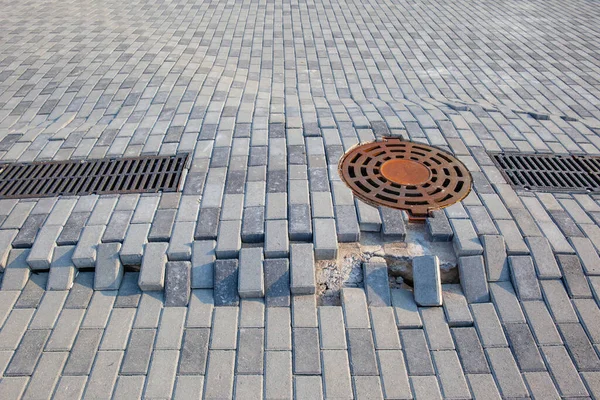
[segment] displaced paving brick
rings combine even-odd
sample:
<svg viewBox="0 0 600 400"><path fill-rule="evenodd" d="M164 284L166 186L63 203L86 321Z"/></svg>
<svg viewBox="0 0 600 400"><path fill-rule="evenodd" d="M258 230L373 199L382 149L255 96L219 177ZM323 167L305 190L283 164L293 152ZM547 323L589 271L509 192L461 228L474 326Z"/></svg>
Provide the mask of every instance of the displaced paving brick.
<svg viewBox="0 0 600 400"><path fill-rule="evenodd" d="M374 307L386 307L391 305L391 296L389 287L388 270L385 260L380 258L372 258L367 262L363 263L364 284L367 297L368 305Z"/></svg>
<svg viewBox="0 0 600 400"><path fill-rule="evenodd" d="M268 259L263 262L265 278L265 289L266 303L267 307L288 307L290 304L290 297L291 293L290 286L290 278L289 263L288 259Z"/></svg>
<svg viewBox="0 0 600 400"><path fill-rule="evenodd" d="M128 266L131 265L141 265L143 261L143 256L148 244L147 238L148 232L150 228L150 224L134 224L130 225L122 247L120 250L120 258L123 264Z"/></svg>
<svg viewBox="0 0 600 400"><path fill-rule="evenodd" d="M126 234L133 212L132 210L124 210L120 211L114 211L104 233L102 237L102 243L111 243L115 242L122 243L126 236Z"/></svg>
<svg viewBox="0 0 600 400"><path fill-rule="evenodd" d="M237 305L239 301L238 290L238 259L232 259L230 260L216 260L214 267L214 297L216 306Z"/></svg>
<svg viewBox="0 0 600 400"><path fill-rule="evenodd" d="M164 286L165 274L167 259L167 254L166 254L168 243L154 242L145 245L144 255L141 266L138 283L141 290L146 291L163 290Z"/></svg>
<svg viewBox="0 0 600 400"><path fill-rule="evenodd" d="M584 273L578 257L574 255L566 255L562 254L557 256L558 261L563 275L563 279L570 298L592 298L592 293L588 281Z"/></svg>
<svg viewBox="0 0 600 400"><path fill-rule="evenodd" d="M431 216L426 219L426 225L427 229L428 239L433 242L448 242L452 240L454 235L448 219L443 211L439 210L435 210L431 212ZM385 384L384 387L385 390Z"/></svg>
<svg viewBox="0 0 600 400"><path fill-rule="evenodd" d="M315 260L324 260L335 259L337 256L337 238L336 233L335 220L331 218L322 219L318 218L313 220L313 240L315 256Z"/></svg>
<svg viewBox="0 0 600 400"><path fill-rule="evenodd" d="M244 211L241 236L243 242L252 243L264 242L265 228L264 230L265 222L264 207L247 207Z"/></svg>
<svg viewBox="0 0 600 400"><path fill-rule="evenodd" d="M503 324L514 322L526 322L512 285L510 282L497 282L490 284L490 290L492 299L498 311L498 313Z"/></svg>
<svg viewBox="0 0 600 400"><path fill-rule="evenodd" d="M83 309L87 308L93 294L94 272L79 272L70 291L64 306L64 308L72 308Z"/></svg>
<svg viewBox="0 0 600 400"><path fill-rule="evenodd" d="M32 270L45 270L50 268L53 253L56 246L56 240L62 228L61 226L44 226L40 231L38 236L27 258L27 262Z"/></svg>
<svg viewBox="0 0 600 400"><path fill-rule="evenodd" d="M72 262L72 256L76 246L60 246L55 248L52 259L52 262L48 278L46 289L49 290L68 290L73 286L73 282L77 273L77 270Z"/></svg>
<svg viewBox="0 0 600 400"><path fill-rule="evenodd" d="M470 326L474 323L465 297L459 284L442 284L443 307L449 327Z"/></svg>
<svg viewBox="0 0 600 400"><path fill-rule="evenodd" d="M379 207L380 212L382 221L382 227L381 231L384 238L386 238L400 241L404 241L406 237L406 229L402 213L402 211L389 208L385 207Z"/></svg>
<svg viewBox="0 0 600 400"><path fill-rule="evenodd" d="M63 371L63 375L89 375L90 373L103 332L103 329L81 329L74 344L68 360Z"/></svg>
<svg viewBox="0 0 600 400"><path fill-rule="evenodd" d="M260 248L245 248L240 251L238 274L238 293L241 298L251 298L264 297L265 291L264 285L263 262L263 249L259 247Z"/></svg>
<svg viewBox="0 0 600 400"><path fill-rule="evenodd" d="M303 241L308 241L312 240L311 210L309 204L291 204L289 207L289 236L290 240Z"/></svg>
<svg viewBox="0 0 600 400"><path fill-rule="evenodd" d="M31 248L33 245L35 240L38 236L39 231L47 217L47 214L36 214L32 215L29 215L23 224L18 233L12 242L12 246L15 248Z"/></svg>
<svg viewBox="0 0 600 400"><path fill-rule="evenodd" d="M120 375L143 375L147 374L149 362L150 362L156 330L154 329L132 329L124 358L121 366Z"/></svg>
<svg viewBox="0 0 600 400"><path fill-rule="evenodd" d="M216 242L211 240L207 240L205 241L195 241L193 244L191 273L191 287L195 289L208 289L213 288L214 282L214 272L215 250Z"/></svg>
<svg viewBox="0 0 600 400"><path fill-rule="evenodd" d="M44 290L47 284L48 277L48 273L35 273L31 275L29 280L22 291L14 307L15 308L36 308L38 305L44 293Z"/></svg>
<svg viewBox="0 0 600 400"><path fill-rule="evenodd" d="M157 241L168 241L172 234L176 213L176 209L159 209L156 213L152 222L151 228L148 234L148 241L152 242Z"/></svg>
<svg viewBox="0 0 600 400"><path fill-rule="evenodd" d="M499 235L486 235L482 237L482 241L484 249L484 256L488 282L498 281L506 281L510 279L510 275L508 265L505 245L503 237Z"/></svg>
<svg viewBox="0 0 600 400"><path fill-rule="evenodd" d="M461 285L466 299L470 303L480 303L489 301L489 291L483 259L484 258L480 256L459 257L459 273Z"/></svg>
<svg viewBox="0 0 600 400"><path fill-rule="evenodd" d="M531 257L527 256L512 256L508 257L512 281L519 300L523 301L530 300L541 300L542 298L540 288Z"/></svg>
<svg viewBox="0 0 600 400"><path fill-rule="evenodd" d="M120 243L103 243L98 245L96 266L94 282L94 290L118 290L120 286L123 277L124 269L119 257L119 251L121 247Z"/></svg>
<svg viewBox="0 0 600 400"><path fill-rule="evenodd" d="M300 243L290 245L290 262L291 266L290 277L290 290L292 294L314 294L316 290L316 284L314 258L313 244L309 243Z"/></svg>
<svg viewBox="0 0 600 400"><path fill-rule="evenodd" d="M138 285L139 273L135 272L125 272L122 281L114 307L135 308L137 307L142 292Z"/></svg>
<svg viewBox="0 0 600 400"><path fill-rule="evenodd" d="M91 268L95 267L96 257L96 249L101 240L105 227L104 225L87 225L84 229L78 242L72 258L74 265L78 268Z"/></svg>
<svg viewBox="0 0 600 400"><path fill-rule="evenodd" d="M483 248L471 223L468 219L451 219L450 222L454 233L453 244L455 251L458 256L468 256L479 255L483 253Z"/></svg>
<svg viewBox="0 0 600 400"><path fill-rule="evenodd" d="M165 307L185 307L188 303L191 289L190 288L190 275L191 263L184 261L172 261L167 263L166 269L165 286Z"/></svg>
<svg viewBox="0 0 600 400"><path fill-rule="evenodd" d="M91 213L89 212L73 212L69 217L63 228L60 235L57 240L57 244L60 246L65 245L76 245L80 238L81 233Z"/></svg>
<svg viewBox="0 0 600 400"><path fill-rule="evenodd" d="M196 240L212 240L217 238L217 233L219 226L219 217L221 212L220 208L209 208L201 207L198 217L198 221L196 225L196 230L194 236Z"/></svg>
<svg viewBox="0 0 600 400"><path fill-rule="evenodd" d="M422 323L412 292L405 289L391 289L392 306L393 306L396 318L398 328L422 328Z"/></svg>
<svg viewBox="0 0 600 400"><path fill-rule="evenodd" d="M12 249L10 252L3 275L1 289L4 291L21 291L25 286L30 277L31 271L26 261L29 253L29 249Z"/></svg>
<svg viewBox="0 0 600 400"><path fill-rule="evenodd" d="M414 297L417 304L421 306L442 306L442 297L441 276L439 266L439 259L435 256L421 256L413 258L413 265ZM385 270L385 282L387 287L389 287L387 280L387 265L383 263Z"/></svg>
<svg viewBox="0 0 600 400"><path fill-rule="evenodd" d="M192 248L195 222L187 222L177 221L174 226L167 252L168 259L171 261L187 261L191 260L192 254Z"/></svg>
<svg viewBox="0 0 600 400"><path fill-rule="evenodd" d="M402 342L402 346L406 358L409 375L434 375L433 366L423 329L400 329L400 337Z"/></svg>
<svg viewBox="0 0 600 400"><path fill-rule="evenodd" d="M547 239L543 237L527 237L526 240L532 255L536 269L538 278L541 279L555 279L561 277L561 272L558 267L557 263L549 243Z"/></svg>
<svg viewBox="0 0 600 400"><path fill-rule="evenodd" d="M219 225L219 233L215 250L217 258L226 259L237 258L241 247L241 220L234 220L230 221L221 221Z"/></svg>
<svg viewBox="0 0 600 400"><path fill-rule="evenodd" d="M358 216L360 231L371 232L380 232L381 230L382 223L379 211L379 209L363 202L355 198L355 204Z"/></svg>

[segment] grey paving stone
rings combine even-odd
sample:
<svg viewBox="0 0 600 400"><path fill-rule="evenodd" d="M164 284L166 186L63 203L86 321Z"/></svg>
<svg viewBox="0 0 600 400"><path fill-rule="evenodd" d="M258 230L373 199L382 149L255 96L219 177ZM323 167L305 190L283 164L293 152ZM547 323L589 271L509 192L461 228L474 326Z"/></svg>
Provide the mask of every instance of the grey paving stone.
<svg viewBox="0 0 600 400"><path fill-rule="evenodd" d="M206 372L206 364L208 353L208 347L210 330L206 328L186 328L182 345L178 373L182 375L204 375Z"/></svg>
<svg viewBox="0 0 600 400"><path fill-rule="evenodd" d="M3 229L0 232L0 268L4 269L7 263L10 251L11 251L11 244L13 240L16 236L18 232L16 229L13 230Z"/></svg>
<svg viewBox="0 0 600 400"><path fill-rule="evenodd" d="M483 253L483 248L471 223L468 219L451 219L450 221L454 234L453 243L455 251L458 256L468 256L479 255Z"/></svg>
<svg viewBox="0 0 600 400"><path fill-rule="evenodd" d="M192 375L186 376L178 375L177 378L174 391L174 399L178 400L195 399L201 398L203 390L204 376L198 375Z"/></svg>
<svg viewBox="0 0 600 400"><path fill-rule="evenodd" d="M72 258L74 265L78 268L91 268L95 267L96 257L96 249L101 240L105 227L104 225L87 225L83 230L80 238L78 242Z"/></svg>
<svg viewBox="0 0 600 400"><path fill-rule="evenodd" d="M102 341L99 347L100 350L125 350L135 315L135 310L130 308L117 308L112 311L106 330L103 335ZM54 334L50 340L51 342L54 338Z"/></svg>
<svg viewBox="0 0 600 400"><path fill-rule="evenodd" d="M179 350L181 347L184 325L187 310L186 307L169 307L164 309L163 310L159 326L155 345L155 349L168 350Z"/></svg>
<svg viewBox="0 0 600 400"><path fill-rule="evenodd" d="M136 308L139 302L142 292L138 285L139 276L139 272L125 272L123 276L122 282L119 290L117 298L114 304L115 308L121 307L126 308Z"/></svg>
<svg viewBox="0 0 600 400"><path fill-rule="evenodd" d="M412 396L408 380L408 376L404 362L404 358L400 350L378 350L377 353L378 363L381 376L383 392L385 398L396 399L410 399Z"/></svg>
<svg viewBox="0 0 600 400"><path fill-rule="evenodd" d="M95 363L88 380L85 392L84 398L98 399L103 398L110 398L117 379L117 376L123 355L123 351L99 351L96 357Z"/></svg>
<svg viewBox="0 0 600 400"><path fill-rule="evenodd" d="M358 222L356 210L353 204L351 205L334 205L337 234L337 240L342 243L347 242L358 242L360 238L360 230Z"/></svg>
<svg viewBox="0 0 600 400"><path fill-rule="evenodd" d="M147 379L147 383L144 395L145 398L150 399L162 399L171 397L171 396L175 382L177 363L179 356L179 350L155 350L153 354L151 366Z"/></svg>
<svg viewBox="0 0 600 400"><path fill-rule="evenodd" d="M265 245L264 250L265 258L281 258L288 257L289 251L288 226L286 220L267 220L265 224Z"/></svg>
<svg viewBox="0 0 600 400"><path fill-rule="evenodd" d="M239 399L251 399L260 398L263 393L263 381L264 379L262 375L236 375L235 379L235 383L234 398Z"/></svg>
<svg viewBox="0 0 600 400"><path fill-rule="evenodd" d="M14 206L7 217L2 226L2 230L6 230L19 229L23 226L24 222L30 214L36 203L29 201L21 201ZM9 242L12 242L12 240L17 233L15 230L14 234Z"/></svg>
<svg viewBox="0 0 600 400"><path fill-rule="evenodd" d="M213 292L212 290L201 290L197 289L192 291L190 298L186 323L186 327L190 328L195 327L210 327L212 323L212 315L214 303Z"/></svg>
<svg viewBox="0 0 600 400"><path fill-rule="evenodd" d="M217 241L216 250L215 248L216 258L225 259L237 258L241 247L241 220L235 220L233 221L221 221L219 225L219 233Z"/></svg>
<svg viewBox="0 0 600 400"><path fill-rule="evenodd" d="M532 302L524 302L523 305L527 319L538 344L540 345L561 345L562 341L555 325L548 311L548 309L545 303L541 301L534 301Z"/></svg>
<svg viewBox="0 0 600 400"><path fill-rule="evenodd" d="M237 259L233 259L229 260L216 260L214 267L214 297L216 306L237 305L239 301L238 290L238 263Z"/></svg>
<svg viewBox="0 0 600 400"><path fill-rule="evenodd" d="M564 341L566 347L573 360L578 371L600 371L600 360L594 350L581 324L575 323L565 323L563 324L558 324L558 328Z"/></svg>
<svg viewBox="0 0 600 400"><path fill-rule="evenodd" d="M29 253L29 249L11 249L3 274L1 290L6 291L21 291L25 286L30 277L31 271L26 261Z"/></svg>
<svg viewBox="0 0 600 400"><path fill-rule="evenodd" d="M330 350L347 349L345 329L342 312L342 308L333 306L321 306L318 311L319 317L319 327L321 348L324 350ZM376 313L380 310L384 310L384 308L376 308ZM385 332L386 338L389 333ZM384 322L381 323L383 326Z"/></svg>
<svg viewBox="0 0 600 400"><path fill-rule="evenodd" d="M239 333L239 341L237 355L236 374L253 375L263 375L264 344L264 329L260 328L240 328Z"/></svg>
<svg viewBox="0 0 600 400"><path fill-rule="evenodd" d="M163 307L163 292L145 292L142 294L138 309L134 323L134 328L154 328L158 327L159 320Z"/></svg>
<svg viewBox="0 0 600 400"><path fill-rule="evenodd" d="M529 394L523 380L520 372L511 353L510 349L506 348L486 348L486 353L493 373L495 377L501 393L503 397L511 397L515 398L522 397L528 397Z"/></svg>
<svg viewBox="0 0 600 400"><path fill-rule="evenodd" d="M233 393L235 351L217 350L211 350L208 365L205 386L204 398L213 399L232 398Z"/></svg>
<svg viewBox="0 0 600 400"><path fill-rule="evenodd" d="M65 245L76 245L80 238L81 233L91 213L89 212L78 212L74 211L69 217L62 230L60 235L57 240L57 244L60 246Z"/></svg>
<svg viewBox="0 0 600 400"><path fill-rule="evenodd" d="M84 315L85 311L84 309L63 309L58 319L50 337L45 347L45 351L70 351L74 342Z"/></svg>
<svg viewBox="0 0 600 400"><path fill-rule="evenodd" d="M242 223L242 228L241 237L243 242L250 243L258 243L264 241L265 229L265 222L264 207L249 207L244 209L244 213Z"/></svg>
<svg viewBox="0 0 600 400"><path fill-rule="evenodd" d="M12 377L8 376L0 380L0 390L4 396L8 399L21 399L27 385L28 381L28 377Z"/></svg>
<svg viewBox="0 0 600 400"><path fill-rule="evenodd" d="M579 322L574 310L571 302L566 292L562 282L559 280L544 280L540 282L545 300L556 323L571 323L569 322L577 323Z"/></svg>
<svg viewBox="0 0 600 400"><path fill-rule="evenodd" d="M299 243L290 245L290 261L291 265L290 278L290 290L292 294L313 294L316 290L316 284L314 258L313 244L309 243Z"/></svg>
<svg viewBox="0 0 600 400"><path fill-rule="evenodd" d="M183 261L172 261L167 263L166 272L165 297L165 307L185 307L188 303L191 290L190 289L190 275L191 263Z"/></svg>
<svg viewBox="0 0 600 400"><path fill-rule="evenodd" d="M78 334L75 342L71 351L66 365L63 371L63 375L89 375L92 367L103 332L103 329L81 329Z"/></svg>
<svg viewBox="0 0 600 400"><path fill-rule="evenodd" d="M371 323L373 330L374 341L376 349L381 350L388 349L393 350L401 348L400 342L396 325L393 308L389 307L373 307L369 309L371 318ZM339 348L345 348L345 340L341 343L344 347ZM320 314L324 308L320 307ZM322 331L326 330L322 326ZM320 322L324 319L321 317Z"/></svg>
<svg viewBox="0 0 600 400"><path fill-rule="evenodd" d="M549 374L545 372L527 372L523 374L526 383L531 394L533 398L538 399L559 399L560 397Z"/></svg>
<svg viewBox="0 0 600 400"><path fill-rule="evenodd" d="M29 248L33 246L35 240L38 235L39 231L47 217L47 214L37 214L33 215L29 215L23 224L18 233L12 242L12 246L15 248Z"/></svg>
<svg viewBox="0 0 600 400"><path fill-rule="evenodd" d="M323 366L323 385L325 398L348 399L353 399L353 394L350 373L348 358L348 353L344 350L325 350L322 352Z"/></svg>
<svg viewBox="0 0 600 400"><path fill-rule="evenodd" d="M435 365L441 384L442 393L445 398L470 398L470 393L458 357L455 351L451 350L446 350L442 351L434 351L432 352Z"/></svg>
<svg viewBox="0 0 600 400"><path fill-rule="evenodd" d="M454 235L448 219L443 211L439 210L432 211L432 212L430 217L426 219L426 224L428 237L430 241L437 242L447 242L452 240Z"/></svg>
<svg viewBox="0 0 600 400"><path fill-rule="evenodd" d="M537 276L541 279L555 279L561 277L561 272L558 267L556 260L547 239L543 237L527 237L525 238L531 252L537 272Z"/></svg>
<svg viewBox="0 0 600 400"><path fill-rule="evenodd" d="M482 242L484 250L484 256L488 282L489 281L506 281L510 279L510 275L508 265L504 240L502 236L496 235L486 235L482 237Z"/></svg>
<svg viewBox="0 0 600 400"><path fill-rule="evenodd" d="M358 288L342 288L341 298L343 307L346 328L370 328L370 322L367 308L367 304L365 294L363 290Z"/></svg>
<svg viewBox="0 0 600 400"><path fill-rule="evenodd" d="M415 302L421 306L442 306L442 295L441 278L439 266L439 259L435 256L420 256L413 259L413 272L414 294ZM385 265L385 279L386 287L388 287L387 276L387 265Z"/></svg>
<svg viewBox="0 0 600 400"><path fill-rule="evenodd" d="M423 329L400 329L400 336L407 363L408 371L409 375L434 375L434 372L429 350L427 344Z"/></svg>
<svg viewBox="0 0 600 400"><path fill-rule="evenodd" d="M129 228L129 224L133 214L133 210L120 210L118 211L114 211L106 228L102 237L102 242L105 243L116 243L114 242L122 243L126 236L127 228Z"/></svg>
<svg viewBox="0 0 600 400"><path fill-rule="evenodd" d="M358 216L359 226L361 231L372 232L380 232L381 230L382 223L379 211L379 209L363 202L355 198L355 204Z"/></svg>
<svg viewBox="0 0 600 400"><path fill-rule="evenodd" d="M115 398L141 398L144 387L145 381L146 376L128 376L120 375L118 379L114 394Z"/></svg>
<svg viewBox="0 0 600 400"><path fill-rule="evenodd" d="M77 274L77 270L72 262L72 257L75 247L73 246L60 246L55 248L52 258L52 262L46 287L47 290L68 290L73 286L73 282Z"/></svg>
<svg viewBox="0 0 600 400"><path fill-rule="evenodd" d="M459 257L459 274L462 288L466 298L469 303L478 303L490 301L489 291L483 259L484 258L480 256Z"/></svg>
<svg viewBox="0 0 600 400"><path fill-rule="evenodd" d="M64 400L76 398L81 398L87 381L87 376L62 376L59 381L56 387L55 392L53 399L56 400Z"/></svg>
<svg viewBox="0 0 600 400"><path fill-rule="evenodd" d="M211 240L207 240L205 241L195 241L193 244L191 273L191 284L193 289L208 289L213 288L214 282L214 272L215 250L216 242Z"/></svg>
<svg viewBox="0 0 600 400"><path fill-rule="evenodd" d="M347 332L350 361L351 370L353 376L360 375L378 375L379 372L377 364L374 344L371 329L348 329Z"/></svg>
<svg viewBox="0 0 600 400"><path fill-rule="evenodd" d="M581 374L581 375L587 386L588 391L589 391L592 398L596 397L597 398L600 393L600 373L596 372L585 372Z"/></svg>
<svg viewBox="0 0 600 400"><path fill-rule="evenodd" d="M120 258L123 264L127 266L134 265L141 265L143 262L143 256L147 248L146 244L148 243L147 238L150 227L150 224L130 224L122 247L120 250Z"/></svg>
<svg viewBox="0 0 600 400"><path fill-rule="evenodd" d="M167 252L168 259L171 261L191 261L194 230L195 222L188 222L176 221L172 233Z"/></svg>
<svg viewBox="0 0 600 400"><path fill-rule="evenodd" d="M5 372L5 376L31 376L42 353L45 344L50 334L50 330L27 330L22 339L19 346L16 350L12 359Z"/></svg>
<svg viewBox="0 0 600 400"><path fill-rule="evenodd" d="M508 257L512 281L519 300L523 301L530 300L541 300L542 298L540 289L531 257L527 256L512 256Z"/></svg>
<svg viewBox="0 0 600 400"><path fill-rule="evenodd" d="M586 238L570 238L572 244L581 260L586 275L600 275L600 257L594 247L590 240Z"/></svg>
<svg viewBox="0 0 600 400"><path fill-rule="evenodd" d="M410 381L416 398L422 398L434 400L440 399L441 400L442 398L439 385L437 379L433 376L411 376Z"/></svg>
<svg viewBox="0 0 600 400"><path fill-rule="evenodd" d="M210 345L210 349L221 350L235 350L237 341L238 313L238 307L218 307L214 309L213 318L211 340Z"/></svg>
<svg viewBox="0 0 600 400"><path fill-rule="evenodd" d="M291 240L304 241L308 241L312 240L313 232L312 233L311 214L311 207L307 204L291 204L288 209L289 215L289 237Z"/></svg>
<svg viewBox="0 0 600 400"><path fill-rule="evenodd" d="M98 245L97 252L97 258L94 282L94 290L118 290L120 286L123 277L124 269L119 258L119 251L122 246L118 243L103 243Z"/></svg>
<svg viewBox="0 0 600 400"><path fill-rule="evenodd" d="M544 371L545 367L531 332L527 324L519 323L511 323L505 324L505 328L510 347L511 347L518 363L521 371L527 371L531 372L540 371Z"/></svg>
<svg viewBox="0 0 600 400"><path fill-rule="evenodd" d="M332 199L331 194L327 192L311 192L311 206L313 218L334 218Z"/></svg>
<svg viewBox="0 0 600 400"><path fill-rule="evenodd" d="M87 225L107 225L110 217L115 206L117 201L117 197L100 197L96 203L93 210Z"/></svg>
<svg viewBox="0 0 600 400"><path fill-rule="evenodd" d="M8 291L0 291L0 324L4 324L7 317L13 308L13 306L21 293L18 291Z"/></svg>
<svg viewBox="0 0 600 400"><path fill-rule="evenodd" d="M381 384L379 377L369 376L354 376L353 381L355 394L355 398L360 399L383 399Z"/></svg>
<svg viewBox="0 0 600 400"><path fill-rule="evenodd" d="M290 304L290 282L289 261L286 259L266 259L263 264L265 277L265 294L267 307L288 307Z"/></svg>
<svg viewBox="0 0 600 400"><path fill-rule="evenodd" d="M583 383L564 346L542 346L541 351L550 373L561 397L579 397L588 396L588 393Z"/></svg>
<svg viewBox="0 0 600 400"><path fill-rule="evenodd" d="M317 218L313 220L313 241L316 260L320 260L335 259L337 256L337 238L336 233L335 220L331 218Z"/></svg>
<svg viewBox="0 0 600 400"><path fill-rule="evenodd" d="M93 293L94 272L79 272L70 291L63 308L72 308L83 309L87 308Z"/></svg>
<svg viewBox="0 0 600 400"><path fill-rule="evenodd" d="M469 214L477 233L480 235L497 235L498 231L495 226L489 214L484 206L475 205L467 207Z"/></svg>
<svg viewBox="0 0 600 400"><path fill-rule="evenodd" d="M575 222L565 211L557 210L548 210L556 224L564 234L568 237L583 237L583 234Z"/></svg>
<svg viewBox="0 0 600 400"><path fill-rule="evenodd" d="M317 327L317 314L316 297L312 295L296 295L292 297L292 327Z"/></svg>
<svg viewBox="0 0 600 400"><path fill-rule="evenodd" d="M105 327L114 304L117 292L115 291L95 291L93 295L83 322L82 323L82 328L103 328Z"/></svg>
<svg viewBox="0 0 600 400"><path fill-rule="evenodd" d="M196 230L194 236L195 240L212 240L217 238L217 232L219 225L220 208L209 208L201 207L198 217L198 221L196 225Z"/></svg>
<svg viewBox="0 0 600 400"><path fill-rule="evenodd" d="M479 304L472 304L471 308L474 319L476 329L481 339L482 344L484 348L499 347L507 347L508 343L504 335L503 330L494 307L492 303L481 303Z"/></svg>
<svg viewBox="0 0 600 400"><path fill-rule="evenodd" d="M145 291L162 290L164 289L165 274L167 259L167 254L166 254L168 245L166 243L154 242L145 245L143 257L139 276L138 284L141 290Z"/></svg>
<svg viewBox="0 0 600 400"><path fill-rule="evenodd" d="M291 352L285 351L267 351L265 358L265 398L270 399L291 399L293 395L292 392L292 356Z"/></svg>
<svg viewBox="0 0 600 400"><path fill-rule="evenodd" d="M291 323L290 308L266 308L266 322L265 327L266 343L265 348L268 350L292 350Z"/></svg>
<svg viewBox="0 0 600 400"><path fill-rule="evenodd" d="M120 373L122 375L146 375L147 373L154 342L156 331L155 329L132 329L125 355L122 362Z"/></svg>
<svg viewBox="0 0 600 400"><path fill-rule="evenodd" d="M142 195L139 199L131 223L135 224L142 223L150 223L153 219L158 205L161 198L157 195Z"/></svg>
<svg viewBox="0 0 600 400"><path fill-rule="evenodd" d="M600 343L600 309L592 299L574 299L573 303L584 328L592 343Z"/></svg>
<svg viewBox="0 0 600 400"><path fill-rule="evenodd" d="M484 354L483 349L475 329L470 327L466 327L462 328L453 328L452 331L462 366L466 374L476 374L489 373L489 368Z"/></svg>
<svg viewBox="0 0 600 400"><path fill-rule="evenodd" d="M265 293L263 267L263 248L245 248L240 251L238 274L238 292L240 297L245 298L251 298L264 297Z"/></svg>
<svg viewBox="0 0 600 400"><path fill-rule="evenodd" d="M265 307L264 300L260 298L255 299L244 299L241 301L240 308L239 324L240 328L264 328L265 311Z"/></svg>
<svg viewBox="0 0 600 400"><path fill-rule="evenodd" d="M382 223L382 227L381 232L384 238L392 239L400 241L404 241L406 234L406 228L402 214L401 210L396 210L385 207L380 207L379 210L381 215Z"/></svg>
<svg viewBox="0 0 600 400"><path fill-rule="evenodd" d="M0 333L0 350L16 350L20 342L22 337L26 330L33 315L34 311L33 309L14 309L10 314Z"/></svg>
<svg viewBox="0 0 600 400"><path fill-rule="evenodd" d="M415 302L412 293L405 289L391 289L392 304L396 316L396 320L398 328L418 328L422 327L422 322Z"/></svg>
<svg viewBox="0 0 600 400"><path fill-rule="evenodd" d="M31 275L29 280L22 291L14 307L15 308L36 308L38 305L44 293L44 290L47 284L48 277L48 273L35 273Z"/></svg>
<svg viewBox="0 0 600 400"><path fill-rule="evenodd" d="M32 270L45 270L50 268L53 252L56 245L56 240L62 228L61 226L43 226L40 230L39 234L27 258L27 262Z"/></svg>
<svg viewBox="0 0 600 400"><path fill-rule="evenodd" d="M322 380L320 376L294 376L294 390L295 398L308 398L318 400L323 399L323 393Z"/></svg>
<svg viewBox="0 0 600 400"><path fill-rule="evenodd" d="M317 328L294 328L293 331L293 372L297 375L317 375L321 373L320 347L319 342L319 334Z"/></svg>
<svg viewBox="0 0 600 400"><path fill-rule="evenodd" d="M563 275L563 280L567 289L570 299L579 298L592 298L592 293L578 257L574 255L569 255L561 254L563 255L556 255Z"/></svg>
<svg viewBox="0 0 600 400"><path fill-rule="evenodd" d="M148 241L152 242L157 241L168 241L171 236L173 229L176 213L177 209L159 209L155 213L148 236Z"/></svg>
<svg viewBox="0 0 600 400"><path fill-rule="evenodd" d="M490 284L490 289L492 300L496 306L498 313L503 324L514 322L526 322L512 285L510 282L496 282Z"/></svg>
<svg viewBox="0 0 600 400"><path fill-rule="evenodd" d="M67 291L47 291L45 294L37 309L35 314L29 326L29 329L52 329L58 317L68 293Z"/></svg>
<svg viewBox="0 0 600 400"><path fill-rule="evenodd" d="M364 276L363 281L364 282L368 305L374 307L387 307L391 305L391 297L388 278L388 271L386 261L380 258L372 258L367 262L363 262L363 272Z"/></svg>
<svg viewBox="0 0 600 400"><path fill-rule="evenodd" d="M500 394L497 387L491 374L473 374L471 375L467 374L466 377L470 387L472 393L475 400L500 400Z"/></svg>
<svg viewBox="0 0 600 400"><path fill-rule="evenodd" d="M432 351L439 350L445 350L454 349L454 344L446 321L442 309L430 307L432 308L421 308L420 311L430 350Z"/></svg>
<svg viewBox="0 0 600 400"><path fill-rule="evenodd" d="M474 323L467 302L460 285L456 284L444 284L442 287L443 307L448 324L450 327L465 326L470 326Z"/></svg>

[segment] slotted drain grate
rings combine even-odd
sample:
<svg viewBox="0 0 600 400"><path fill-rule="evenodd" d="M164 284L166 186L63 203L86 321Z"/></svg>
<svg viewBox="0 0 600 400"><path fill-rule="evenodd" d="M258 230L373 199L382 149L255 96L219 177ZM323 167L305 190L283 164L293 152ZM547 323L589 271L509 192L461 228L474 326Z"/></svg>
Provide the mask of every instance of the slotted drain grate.
<svg viewBox="0 0 600 400"><path fill-rule="evenodd" d="M396 138L384 138L383 141L363 144L352 148L339 161L339 174L358 198L374 206L385 206L407 211L411 219L425 219L430 210L439 209L454 204L467 196L471 189L471 176L464 164L446 152L431 146L406 141Z"/></svg>
<svg viewBox="0 0 600 400"><path fill-rule="evenodd" d="M554 192L600 192L600 157L571 155L530 154L510 153L490 153L492 159L507 180L514 187L519 189Z"/></svg>
<svg viewBox="0 0 600 400"><path fill-rule="evenodd" d="M120 193L139 193L165 191L177 191L187 162L188 153L174 156L152 156L132 158L94 160L0 164L0 198L16 198L49 197L64 195L109 194Z"/></svg>

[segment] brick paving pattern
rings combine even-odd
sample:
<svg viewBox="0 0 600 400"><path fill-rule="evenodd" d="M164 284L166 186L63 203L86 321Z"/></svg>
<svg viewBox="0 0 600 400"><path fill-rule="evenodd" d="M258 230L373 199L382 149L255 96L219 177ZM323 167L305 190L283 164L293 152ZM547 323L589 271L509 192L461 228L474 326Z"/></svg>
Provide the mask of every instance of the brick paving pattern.
<svg viewBox="0 0 600 400"><path fill-rule="evenodd" d="M600 6L590 1L328 1L225 1L3 1L0 5L0 163L190 153L192 157L181 193L110 195L0 201L0 396L3 400L24 398L273 399L600 398L600 199L599 195L517 192L508 185L485 151L510 151L600 155ZM337 175L337 159L354 144L394 135L444 148L465 163L474 177L473 192L461 203L432 214L425 226L432 241L451 241L459 260L460 284L440 284L434 259L421 259L424 270L418 306L410 290L389 288L382 260L364 263L364 287L342 289L340 306L321 306L316 295L315 263L337 257L340 242L358 242L364 233L379 232L385 240L405 241L408 221L400 211L373 208L355 199Z"/></svg>

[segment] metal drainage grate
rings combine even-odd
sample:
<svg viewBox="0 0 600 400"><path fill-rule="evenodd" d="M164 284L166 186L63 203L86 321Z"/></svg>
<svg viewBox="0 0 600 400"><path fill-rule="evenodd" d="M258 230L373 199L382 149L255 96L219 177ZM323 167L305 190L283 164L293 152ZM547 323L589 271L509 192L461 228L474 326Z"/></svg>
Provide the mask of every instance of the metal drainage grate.
<svg viewBox="0 0 600 400"><path fill-rule="evenodd" d="M508 153L490 153L492 159L507 180L514 187L518 189L557 192L600 192L600 157L569 155L532 154Z"/></svg>
<svg viewBox="0 0 600 400"><path fill-rule="evenodd" d="M132 158L73 161L43 162L0 164L0 198L15 198L52 197L62 195L76 195L155 192L162 191L177 191L187 162L188 153L174 156L151 156Z"/></svg>
<svg viewBox="0 0 600 400"><path fill-rule="evenodd" d="M363 144L352 148L339 161L339 174L357 197L373 206L383 206L405 210L413 220L424 220L428 215L429 211L446 207L464 199L470 193L472 178L464 164L450 154L431 146L406 141L396 138L384 138L383 141Z"/></svg>

